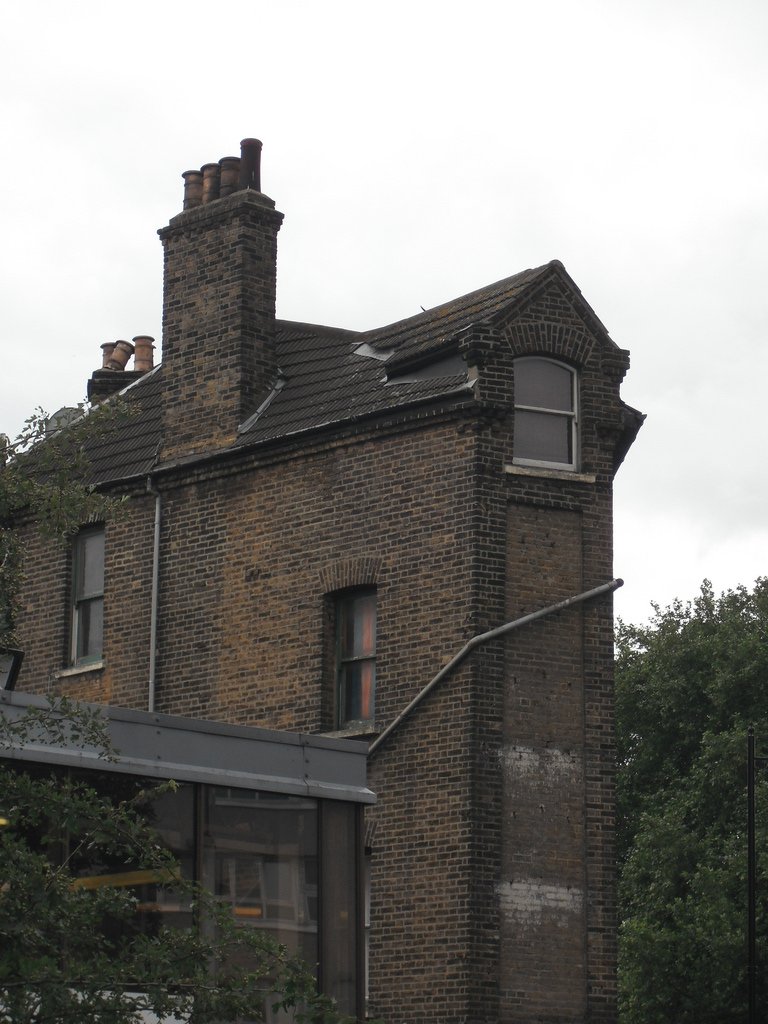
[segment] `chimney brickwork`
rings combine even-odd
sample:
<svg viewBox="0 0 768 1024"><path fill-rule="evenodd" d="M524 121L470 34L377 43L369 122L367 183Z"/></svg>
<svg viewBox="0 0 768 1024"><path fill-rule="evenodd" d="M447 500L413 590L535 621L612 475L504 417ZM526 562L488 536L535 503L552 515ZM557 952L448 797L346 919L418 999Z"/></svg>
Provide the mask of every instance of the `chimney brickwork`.
<svg viewBox="0 0 768 1024"><path fill-rule="evenodd" d="M275 210L274 201L254 189L246 189L187 208L159 232L164 248L163 372L165 393L164 458L205 451L231 443L241 422L256 409L266 390L272 386L277 369L274 345L276 278L276 242L283 215Z"/></svg>

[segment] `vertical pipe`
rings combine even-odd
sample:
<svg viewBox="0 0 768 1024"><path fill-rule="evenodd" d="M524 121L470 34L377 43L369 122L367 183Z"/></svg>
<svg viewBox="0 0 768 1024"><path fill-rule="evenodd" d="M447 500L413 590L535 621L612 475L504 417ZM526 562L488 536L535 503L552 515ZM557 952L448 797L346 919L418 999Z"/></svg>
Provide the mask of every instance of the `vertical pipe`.
<svg viewBox="0 0 768 1024"><path fill-rule="evenodd" d="M147 491L155 497L155 504L151 593L149 666L148 681L148 697L147 704L149 713L155 711L157 630L159 578L160 535L161 523L161 495L153 486L151 477L147 477Z"/></svg>
<svg viewBox="0 0 768 1024"><path fill-rule="evenodd" d="M748 1024L756 1024L756 908L756 867L755 844L755 762L754 729L751 725L748 730L747 789L748 807L747 811L748 867L748 972Z"/></svg>

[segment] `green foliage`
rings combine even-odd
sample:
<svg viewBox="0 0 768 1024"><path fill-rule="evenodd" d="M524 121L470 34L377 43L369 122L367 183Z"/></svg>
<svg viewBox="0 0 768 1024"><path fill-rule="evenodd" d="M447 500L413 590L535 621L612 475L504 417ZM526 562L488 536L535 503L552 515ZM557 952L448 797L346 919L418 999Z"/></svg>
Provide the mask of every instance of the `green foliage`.
<svg viewBox="0 0 768 1024"><path fill-rule="evenodd" d="M152 829L146 809L163 787L146 792L128 784L108 794L93 787L88 779L42 768L28 769L6 758L13 749L42 738L57 743L65 736L69 745L101 746L109 758L109 747L98 712L61 701L50 708L3 725L0 748L0 814L6 823L0 827L0 1023L5 1024L127 1024L144 1020L142 1011L151 1011L159 1021L188 1020L201 1024L263 1019L265 1000L280 1006L293 1021L338 1022L330 1002L317 994L314 975L261 930L238 926L229 908L181 877L179 866ZM137 925L136 898L130 888L83 884L77 865L98 872L105 863L137 867L170 884L179 902L188 908L195 927L175 928L159 924L143 931Z"/></svg>
<svg viewBox="0 0 768 1024"><path fill-rule="evenodd" d="M46 435L47 416L40 408L28 419L20 435L13 440L0 433L0 647L14 646L13 624L23 568L24 552L17 524L24 519L33 519L45 535L62 541L88 521L108 519L121 503L121 499L106 495L92 486L89 479L90 464L88 456L89 446L122 422L130 413L121 402L111 401L86 412L82 407L80 417L64 428Z"/></svg>
<svg viewBox="0 0 768 1024"><path fill-rule="evenodd" d="M748 725L755 725L757 740L768 751L768 580L762 579L751 592L742 587L716 598L706 580L696 601L658 610L648 627L618 626L617 710L620 889L620 983L622 1024L711 1024L746 1019L746 741ZM758 815L758 946L768 954L768 865L762 851L768 850L768 783L760 780L757 789ZM761 1002L768 1000L768 987L763 970L758 984Z"/></svg>

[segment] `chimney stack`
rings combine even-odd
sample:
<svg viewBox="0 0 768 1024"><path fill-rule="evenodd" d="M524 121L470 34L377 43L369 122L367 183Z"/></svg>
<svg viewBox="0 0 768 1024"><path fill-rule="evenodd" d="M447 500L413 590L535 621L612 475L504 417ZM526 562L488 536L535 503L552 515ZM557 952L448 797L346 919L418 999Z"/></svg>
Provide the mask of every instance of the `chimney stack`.
<svg viewBox="0 0 768 1024"><path fill-rule="evenodd" d="M139 379L149 370L153 369L153 357L154 339L149 336L137 336L130 342L123 340L101 344L102 364L92 375L87 385L87 398L95 406ZM134 369L129 371L125 369L132 353L134 357Z"/></svg>
<svg viewBox="0 0 768 1024"><path fill-rule="evenodd" d="M159 234L164 247L163 377L165 394L164 457L201 452L228 445L235 439L238 426L254 411L272 387L278 369L274 347L277 235L283 219L272 200L260 191L260 141L246 138L241 145L241 157L228 157L184 173L184 207Z"/></svg>

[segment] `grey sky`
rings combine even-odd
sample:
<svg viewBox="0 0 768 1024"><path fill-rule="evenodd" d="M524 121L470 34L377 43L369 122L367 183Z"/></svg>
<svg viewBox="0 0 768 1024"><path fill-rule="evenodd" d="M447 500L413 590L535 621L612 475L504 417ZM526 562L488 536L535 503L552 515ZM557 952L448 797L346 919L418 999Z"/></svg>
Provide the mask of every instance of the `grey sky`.
<svg viewBox="0 0 768 1024"><path fill-rule="evenodd" d="M136 0L131 4L29 0L6 5L0 51L3 186L2 191L0 429L12 433L37 404L50 411L81 400L103 342L149 332L160 342L162 259L156 230L181 208L181 171L237 152L241 137L263 139L262 184L287 217L279 238L278 315L357 329L382 325L555 257L561 259L618 344L633 353L623 395L649 417L617 480L615 569L627 582L616 598L617 612L631 621L645 618L651 601L693 596L705 575L721 590L766 573L768 476L764 465L768 247L768 5L761 1L567 0L465 3L259 0L212 3Z"/></svg>

